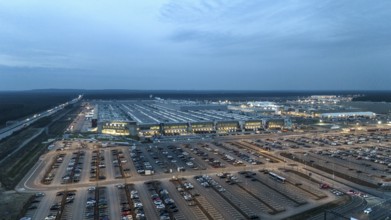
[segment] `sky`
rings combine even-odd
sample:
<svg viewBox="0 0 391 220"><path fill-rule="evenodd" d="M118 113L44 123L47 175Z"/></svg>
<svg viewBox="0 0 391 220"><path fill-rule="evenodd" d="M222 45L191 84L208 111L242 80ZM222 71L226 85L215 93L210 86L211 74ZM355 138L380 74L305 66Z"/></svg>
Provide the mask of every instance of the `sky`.
<svg viewBox="0 0 391 220"><path fill-rule="evenodd" d="M0 90L21 90L54 88L69 89L126 89L149 90L390 90L391 71L391 1L345 0L323 1L303 0L149 0L142 1L130 0L23 0L0 0Z"/></svg>

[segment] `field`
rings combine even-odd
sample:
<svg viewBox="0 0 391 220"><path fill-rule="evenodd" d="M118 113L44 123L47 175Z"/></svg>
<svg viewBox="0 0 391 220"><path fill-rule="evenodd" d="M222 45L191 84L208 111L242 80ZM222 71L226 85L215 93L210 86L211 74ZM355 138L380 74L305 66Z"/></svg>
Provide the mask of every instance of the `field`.
<svg viewBox="0 0 391 220"><path fill-rule="evenodd" d="M8 154L12 152L26 140L33 136L38 132L41 133L24 146L18 150L18 152L4 160L0 169L0 181L6 189L13 189L17 183L21 180L31 167L38 159L41 154L47 150L48 144L42 143L48 139L58 137L58 135L62 135L64 131L70 122L68 118L74 115L78 108L76 107L72 109L66 109L54 115L48 121L45 117L32 126L7 139L2 141L1 144L0 158L5 158ZM41 132L44 127L48 126L47 132Z"/></svg>
<svg viewBox="0 0 391 220"><path fill-rule="evenodd" d="M28 203L29 199L31 198L32 194L22 193L18 193L14 191L4 191L0 187L0 213L2 214L0 218L2 220L11 220L18 219L21 217L19 213L23 208L26 203Z"/></svg>

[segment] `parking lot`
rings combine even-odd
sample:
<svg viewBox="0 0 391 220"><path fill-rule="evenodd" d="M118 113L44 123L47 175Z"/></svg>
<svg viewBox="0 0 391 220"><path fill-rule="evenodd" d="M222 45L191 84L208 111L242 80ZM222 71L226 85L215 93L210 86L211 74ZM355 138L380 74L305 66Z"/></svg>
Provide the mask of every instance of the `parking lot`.
<svg viewBox="0 0 391 220"><path fill-rule="evenodd" d="M306 210L345 196L365 198L366 193L348 192L344 189L339 189L323 179L311 177L307 168L318 168L314 165L329 169L337 177L339 172L347 175L347 180L355 178L376 185L387 183L390 163L388 144L391 135L380 131L364 133L345 133L338 135L323 134L319 135L272 136L263 138L218 140L199 140L164 143L138 144L125 146L88 140L60 141L54 144L57 147L46 155L42 168L38 170L39 184L46 187L45 195L33 200L26 215L41 219L122 219L186 219L190 217L194 219L280 219L291 215L297 210ZM357 199L355 207L357 215L362 207Z"/></svg>
<svg viewBox="0 0 391 220"><path fill-rule="evenodd" d="M357 179L361 181L366 182L368 186L376 187L380 185L388 187L390 181L391 165L390 151L388 144L391 138L390 134L382 132L362 134L347 134L339 136L327 136L320 138L300 138L296 140L292 139L283 140L285 142L294 143L295 145L290 144L284 147L289 147L296 146L294 151L290 151L291 153L285 154L309 167L322 167L335 175L344 174L346 179Z"/></svg>

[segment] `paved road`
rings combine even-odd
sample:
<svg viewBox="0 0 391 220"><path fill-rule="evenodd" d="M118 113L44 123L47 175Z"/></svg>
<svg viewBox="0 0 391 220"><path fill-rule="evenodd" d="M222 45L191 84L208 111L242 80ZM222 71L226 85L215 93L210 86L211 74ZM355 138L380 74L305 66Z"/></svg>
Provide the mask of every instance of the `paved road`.
<svg viewBox="0 0 391 220"><path fill-rule="evenodd" d="M2 129L0 129L0 140L7 137L11 135L15 132L25 127L30 125L36 121L44 117L49 116L64 108L66 106L70 104L73 104L81 100L82 96L78 96L80 97L74 99L70 101L59 105L51 109L35 114L32 116L28 116L27 118L23 118L17 123L10 126L8 126Z"/></svg>

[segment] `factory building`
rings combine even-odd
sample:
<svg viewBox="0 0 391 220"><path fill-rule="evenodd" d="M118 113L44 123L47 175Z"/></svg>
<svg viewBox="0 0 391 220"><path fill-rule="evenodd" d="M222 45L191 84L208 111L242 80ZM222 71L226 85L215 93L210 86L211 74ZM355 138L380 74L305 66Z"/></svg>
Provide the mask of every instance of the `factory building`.
<svg viewBox="0 0 391 220"><path fill-rule="evenodd" d="M263 129L263 125L262 120L248 120L250 121L245 121L243 124L243 129L246 131L258 131L262 129Z"/></svg>
<svg viewBox="0 0 391 220"><path fill-rule="evenodd" d="M289 119L276 118L276 119L257 120L239 121L192 122L193 123L171 123L139 124L133 121L125 122L107 122L99 123L98 127L101 133L115 135L127 135L145 137L152 137L162 135L172 136L173 135L201 134L210 133L226 133L246 131L258 131L264 129L273 129L271 130L279 129L290 128L291 124Z"/></svg>
<svg viewBox="0 0 391 220"><path fill-rule="evenodd" d="M209 104L207 105L188 105L180 106L179 110L180 109L182 111L193 111L208 110L225 111L229 110L227 105L219 104Z"/></svg>
<svg viewBox="0 0 391 220"><path fill-rule="evenodd" d="M370 112L335 112L333 113L325 113L319 114L319 117L324 118L374 118L376 117L376 113Z"/></svg>
<svg viewBox="0 0 391 220"><path fill-rule="evenodd" d="M162 135L170 136L179 135L197 134L216 133L229 133L246 131L249 132L255 132L264 129L270 129L274 130L279 129L289 128L291 124L289 119L276 118L276 119L257 120L257 119L245 121L218 121L183 123L163 123L143 124L139 124L134 121L129 121L125 122L121 121L103 122L98 124L99 131L104 134L117 135L147 137L156 137Z"/></svg>
<svg viewBox="0 0 391 220"><path fill-rule="evenodd" d="M92 128L96 128L98 125L98 120L96 118L92 118L94 119L91 119L91 126Z"/></svg>
<svg viewBox="0 0 391 220"><path fill-rule="evenodd" d="M241 127L239 121L219 121L217 122L216 123L216 132L221 133L226 133L240 131L241 129Z"/></svg>
<svg viewBox="0 0 391 220"><path fill-rule="evenodd" d="M102 134L121 135L126 136L130 135L133 136L137 136L138 134L138 126L136 122L132 121L127 122L119 121L118 122L115 121L111 122L103 122L97 125L100 131Z"/></svg>
<svg viewBox="0 0 391 220"><path fill-rule="evenodd" d="M138 136L138 130L139 128L136 122L135 121L132 121L128 122L129 135L130 134L132 136Z"/></svg>
<svg viewBox="0 0 391 220"><path fill-rule="evenodd" d="M214 122L194 122L190 124L190 126L189 131L196 134L210 133L214 133L215 131L215 126Z"/></svg>
<svg viewBox="0 0 391 220"><path fill-rule="evenodd" d="M291 129L292 127L292 121L288 118L269 118L271 119L267 119L264 121L264 125L265 129L274 130Z"/></svg>
<svg viewBox="0 0 391 220"><path fill-rule="evenodd" d="M128 122L105 122L102 124L101 133L105 134L118 135L130 135L129 127Z"/></svg>
<svg viewBox="0 0 391 220"><path fill-rule="evenodd" d="M161 135L161 131L160 124L140 124L138 127L138 132L139 136L149 137Z"/></svg>
<svg viewBox="0 0 391 220"><path fill-rule="evenodd" d="M181 135L188 134L188 130L189 124L187 123L163 123L160 125L164 135Z"/></svg>

